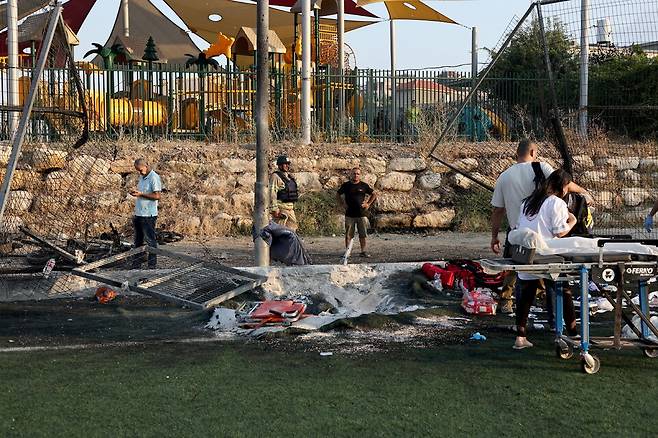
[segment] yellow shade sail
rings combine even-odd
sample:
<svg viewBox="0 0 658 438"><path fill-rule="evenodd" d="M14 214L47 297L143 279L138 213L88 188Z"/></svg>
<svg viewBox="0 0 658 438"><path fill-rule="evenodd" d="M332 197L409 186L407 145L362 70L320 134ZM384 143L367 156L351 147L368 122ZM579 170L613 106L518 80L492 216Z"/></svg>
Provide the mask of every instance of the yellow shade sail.
<svg viewBox="0 0 658 438"><path fill-rule="evenodd" d="M432 8L426 4L419 0L357 0L357 5L362 6L377 3L384 3L387 9L390 19L395 20L406 20L429 21L440 22L452 24L458 24L457 22Z"/></svg>
<svg viewBox="0 0 658 438"><path fill-rule="evenodd" d="M198 35L207 41L214 42L220 32L229 37L236 36L242 27L256 28L256 5L252 3L244 3L227 0L165 0L166 4L178 14L192 32ZM275 9L270 9L269 14L270 30L274 31L285 45L289 46L293 41L294 37L293 14ZM346 20L345 25L346 32L374 23L370 21L358 21ZM335 24L335 19L321 19L320 23Z"/></svg>

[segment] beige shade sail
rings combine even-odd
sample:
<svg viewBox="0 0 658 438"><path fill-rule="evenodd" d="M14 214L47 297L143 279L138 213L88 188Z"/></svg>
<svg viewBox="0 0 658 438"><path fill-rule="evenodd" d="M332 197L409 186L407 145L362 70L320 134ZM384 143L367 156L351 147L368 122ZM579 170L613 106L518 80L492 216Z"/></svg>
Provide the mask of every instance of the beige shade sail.
<svg viewBox="0 0 658 438"><path fill-rule="evenodd" d="M419 0L409 0L405 1L386 1L385 3L390 19L397 20L406 20L429 21L440 22L452 24L458 24L457 22L430 7L421 1Z"/></svg>
<svg viewBox="0 0 658 438"><path fill-rule="evenodd" d="M37 11L48 6L51 3L50 0L20 0L18 3L18 21ZM7 27L7 3L0 5L0 29L3 29Z"/></svg>
<svg viewBox="0 0 658 438"><path fill-rule="evenodd" d="M151 37L154 39L161 62L167 62L173 64L183 64L187 61L186 53L196 54L200 51L190 38L186 31L180 28L168 18L148 0L130 0L129 6L130 36L125 38L123 27L123 8L119 8L111 33L104 46L109 46L115 43L120 43L130 52L133 59L141 59L144 52L147 40ZM102 64L101 58L97 56L91 61L98 65ZM209 41L215 41L217 37L216 33Z"/></svg>
<svg viewBox="0 0 658 438"><path fill-rule="evenodd" d="M395 20L405 20L428 21L440 22L452 24L459 24L454 20L435 10L420 0L357 0L357 5L362 6L377 3L384 3L387 9L390 19Z"/></svg>
<svg viewBox="0 0 658 438"><path fill-rule="evenodd" d="M254 3L243 3L226 0L165 0L166 4L171 7L186 24L190 30L207 41L214 42L219 32L229 36L236 36L242 27L256 28L256 8ZM274 31L285 45L289 46L294 40L293 14L275 9L270 9L270 30ZM349 20L344 23L347 32L373 23L373 21L355 21ZM335 19L321 19L320 22L326 24L335 24Z"/></svg>

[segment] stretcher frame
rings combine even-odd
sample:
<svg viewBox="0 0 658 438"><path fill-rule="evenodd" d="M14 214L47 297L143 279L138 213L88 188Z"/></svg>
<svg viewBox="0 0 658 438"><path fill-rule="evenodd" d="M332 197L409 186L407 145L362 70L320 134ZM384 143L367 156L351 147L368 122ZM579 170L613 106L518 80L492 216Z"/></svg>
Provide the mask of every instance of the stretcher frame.
<svg viewBox="0 0 658 438"><path fill-rule="evenodd" d="M658 338L658 329L651 321L647 284L658 276L658 261L635 261L613 262L605 261L603 249L606 243L640 243L657 245L656 241L622 240L605 240L601 239L598 244L599 248L599 260L595 262L565 262L541 263L541 257L533 264L520 264L511 259L486 259L479 261L485 272L494 273L509 271L529 274L556 281L555 326L555 340L556 356L565 360L573 357L574 348L580 350L581 371L588 374L596 374L600 368L600 359L589 352L591 348L614 349L640 348L648 358L658 358L658 343L648 338L653 334ZM590 337L589 280L594 269L619 273L615 276L617 291L615 298L608 291L602 290L604 296L615 308L615 325L613 337ZM579 280L581 301L580 310L580 340L566 335L563 317L564 283L572 280ZM636 279L640 305L633 303L627 291L627 282L623 274L628 270L648 273ZM629 317L622 311L622 303L625 299L632 313L641 318L641 329L636 328ZM623 319L636 334L639 339L621 339L621 323Z"/></svg>

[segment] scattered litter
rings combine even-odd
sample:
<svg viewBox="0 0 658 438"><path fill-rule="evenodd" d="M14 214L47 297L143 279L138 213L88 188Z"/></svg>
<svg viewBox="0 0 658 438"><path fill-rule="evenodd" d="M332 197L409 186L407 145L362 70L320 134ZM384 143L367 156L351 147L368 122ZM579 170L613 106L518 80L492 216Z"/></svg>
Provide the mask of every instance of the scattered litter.
<svg viewBox="0 0 658 438"><path fill-rule="evenodd" d="M628 339L639 339L635 333L629 325L625 325L622 330L622 337ZM633 317L632 322L636 329L641 330L641 318L637 315ZM649 319L654 326L658 326L658 316L654 316ZM651 331L648 339L654 342L658 342L658 338Z"/></svg>
<svg viewBox="0 0 658 438"><path fill-rule="evenodd" d="M648 299L650 307L658 307L658 291L656 292L652 292L648 294ZM637 305L639 306L640 304L639 296L635 296L637 297L632 298L632 302Z"/></svg>
<svg viewBox="0 0 658 438"><path fill-rule="evenodd" d="M247 314L238 318L238 326L242 328L259 328L263 326L270 325L285 326L297 321L305 316L306 304L296 301L290 300L270 301L257 302Z"/></svg>
<svg viewBox="0 0 658 438"><path fill-rule="evenodd" d="M478 332L476 332L471 336L470 340L481 341L485 341L487 340L486 336L483 335Z"/></svg>
<svg viewBox="0 0 658 438"><path fill-rule="evenodd" d="M15 341L11 339L7 341L10 343L14 343Z"/></svg>
<svg viewBox="0 0 658 438"><path fill-rule="evenodd" d="M332 356L333 354L333 352L320 352L320 356Z"/></svg>
<svg viewBox="0 0 658 438"><path fill-rule="evenodd" d="M42 271L45 278L49 278L51 273L55 267L55 263L56 263L54 258L50 258L47 262Z"/></svg>
<svg viewBox="0 0 658 438"><path fill-rule="evenodd" d="M215 330L231 331L237 327L236 313L234 310L225 308L216 308L211 316L210 321L206 324L205 328Z"/></svg>
<svg viewBox="0 0 658 438"><path fill-rule="evenodd" d="M542 324L537 323L533 324L533 329L538 330L544 330L545 328L546 327Z"/></svg>
<svg viewBox="0 0 658 438"><path fill-rule="evenodd" d="M100 286L96 291L95 296L97 300L100 304L104 304L108 303L113 300L118 296L117 292L110 288L106 286Z"/></svg>

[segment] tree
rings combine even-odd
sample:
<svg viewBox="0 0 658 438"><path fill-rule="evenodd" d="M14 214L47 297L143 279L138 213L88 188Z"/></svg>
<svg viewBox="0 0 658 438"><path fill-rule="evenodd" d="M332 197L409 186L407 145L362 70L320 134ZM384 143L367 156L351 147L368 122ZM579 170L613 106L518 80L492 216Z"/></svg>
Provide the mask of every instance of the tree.
<svg viewBox="0 0 658 438"><path fill-rule="evenodd" d="M153 69L152 68L152 63L158 61L159 59L157 51L156 45L151 35L146 44L144 54L142 57L142 60L147 61L149 66L149 70Z"/></svg>

